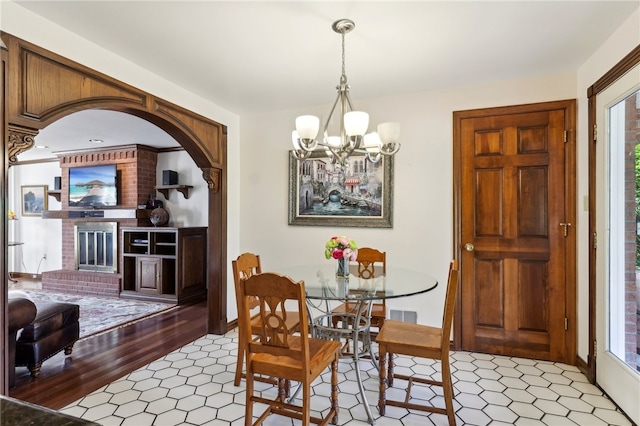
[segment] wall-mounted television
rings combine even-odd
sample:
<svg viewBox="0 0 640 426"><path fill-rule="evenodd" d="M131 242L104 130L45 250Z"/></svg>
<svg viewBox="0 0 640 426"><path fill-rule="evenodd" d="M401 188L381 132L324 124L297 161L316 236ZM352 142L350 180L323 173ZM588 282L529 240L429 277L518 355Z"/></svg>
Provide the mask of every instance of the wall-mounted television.
<svg viewBox="0 0 640 426"><path fill-rule="evenodd" d="M96 208L116 206L118 198L117 179L117 173L116 164L109 164L105 165L74 167L69 167L69 207L89 207Z"/></svg>

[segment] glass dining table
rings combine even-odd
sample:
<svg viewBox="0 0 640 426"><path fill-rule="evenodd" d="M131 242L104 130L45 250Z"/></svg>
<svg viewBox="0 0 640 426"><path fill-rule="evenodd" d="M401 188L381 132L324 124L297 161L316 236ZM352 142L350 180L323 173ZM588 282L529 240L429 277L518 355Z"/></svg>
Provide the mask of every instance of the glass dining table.
<svg viewBox="0 0 640 426"><path fill-rule="evenodd" d="M386 273L382 274L381 269L371 278L360 278L357 273L357 265L351 265L348 279L336 277L334 262L327 262L323 264L300 266L290 266L278 269L278 273L289 276L296 281L304 280L311 329L315 337L345 341L345 348L351 343L352 349L344 351L343 355L353 359L357 382L364 407L370 424L375 423L364 389L360 367L360 358L368 353L374 367L379 368L371 348L370 341L369 316L372 304L377 301L412 296L428 292L436 288L438 284L436 279L424 272L390 266L386 266ZM347 302L352 308L348 313L336 314L331 312L332 305ZM336 325L335 316L339 317Z"/></svg>

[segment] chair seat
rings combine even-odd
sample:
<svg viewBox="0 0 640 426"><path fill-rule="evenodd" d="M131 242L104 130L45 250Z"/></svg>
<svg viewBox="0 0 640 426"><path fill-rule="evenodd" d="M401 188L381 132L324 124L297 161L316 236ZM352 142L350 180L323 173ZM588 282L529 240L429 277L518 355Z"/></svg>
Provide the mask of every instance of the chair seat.
<svg viewBox="0 0 640 426"><path fill-rule="evenodd" d="M384 323L386 319L386 307L381 304L374 303L372 306L370 318L370 325L373 327L381 328ZM334 314L356 314L357 308L357 304L355 303L348 302L339 305L331 311Z"/></svg>
<svg viewBox="0 0 640 426"><path fill-rule="evenodd" d="M341 304L332 310L331 312L340 314L347 313L355 313L357 308L357 304L349 302ZM374 303L372 306L371 317L386 317L386 308L381 304Z"/></svg>
<svg viewBox="0 0 640 426"><path fill-rule="evenodd" d="M44 303L37 306L37 313L33 322L23 328L22 332L16 343L15 360L15 366L28 366L32 377L39 377L42 362L63 350L66 356L71 354L74 343L79 339L79 306L71 303Z"/></svg>
<svg viewBox="0 0 640 426"><path fill-rule="evenodd" d="M387 320L377 336L376 341L378 344L385 343L390 353L400 352L406 355L428 357L438 356L441 352L442 330L439 328L393 320Z"/></svg>
<svg viewBox="0 0 640 426"><path fill-rule="evenodd" d="M68 303L57 303L42 303L37 306L37 313L33 322L24 328L18 341L21 342L33 342L43 338L76 322L79 320L79 305Z"/></svg>
<svg viewBox="0 0 640 426"><path fill-rule="evenodd" d="M303 363L299 360L294 359L286 356L276 356L264 353L258 353L253 356L253 364L254 368L262 373L276 377L298 381L302 380L302 376L310 374L315 377L320 374L335 355L335 353L341 346L340 342L309 338L309 346L310 372L303 372ZM301 339L297 336L291 336L288 341L292 350L301 350Z"/></svg>

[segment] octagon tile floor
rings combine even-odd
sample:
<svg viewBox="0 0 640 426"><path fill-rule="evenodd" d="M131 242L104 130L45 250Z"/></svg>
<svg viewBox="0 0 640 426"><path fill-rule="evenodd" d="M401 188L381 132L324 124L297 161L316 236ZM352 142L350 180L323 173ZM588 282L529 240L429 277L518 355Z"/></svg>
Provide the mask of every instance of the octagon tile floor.
<svg viewBox="0 0 640 426"><path fill-rule="evenodd" d="M233 330L223 336L207 335L104 387L62 409L66 413L105 425L161 426L178 425L244 425L244 380L238 388L233 385L237 346L237 331ZM454 403L458 425L628 425L632 424L598 388L588 383L586 377L575 367L557 363L465 352L453 352L451 356L455 398ZM378 426L397 425L447 425L444 415L417 412L395 407L387 407L387 415L381 418L376 407L378 392L378 374L370 361L360 361L367 397ZM366 425L366 415L361 401L351 360L341 360L339 367L339 389L339 425ZM425 375L439 375L439 365L428 360L398 357L396 371L406 373L411 371ZM326 373L313 386L312 407L325 411L329 408L328 398L330 374ZM416 394L418 398L441 404L441 396L424 387ZM265 426L301 424L272 414L265 422ZM271 397L275 393L272 386L257 382L256 389ZM255 404L256 414L261 405ZM389 389L389 393L401 390Z"/></svg>

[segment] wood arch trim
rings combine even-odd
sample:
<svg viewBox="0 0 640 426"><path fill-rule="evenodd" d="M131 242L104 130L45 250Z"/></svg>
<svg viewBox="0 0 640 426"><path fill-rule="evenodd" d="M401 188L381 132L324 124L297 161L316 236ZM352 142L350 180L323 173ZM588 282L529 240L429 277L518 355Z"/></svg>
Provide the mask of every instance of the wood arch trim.
<svg viewBox="0 0 640 426"><path fill-rule="evenodd" d="M30 149L34 146L34 139L38 132L38 131L28 128L24 128L13 125L9 125L8 128L7 151L9 165L17 162L17 156L21 153Z"/></svg>
<svg viewBox="0 0 640 426"><path fill-rule="evenodd" d="M34 136L42 129L53 122L74 112L91 108L113 110L135 115L160 127L176 139L185 149L202 172L209 189L208 234L209 259L207 276L208 286L208 311L207 325L208 333L223 334L227 331L226 306L226 222L227 218L225 173L226 161L227 127L223 125L82 65L4 32L0 32L0 38L7 48L0 49L5 70L6 88L2 99L8 124L3 133L4 140L8 141L6 154L13 157L32 146ZM7 160L4 173L5 183L8 175ZM6 259L6 247L2 246L0 250ZM7 336L2 334L5 344ZM6 282L1 287L6 288Z"/></svg>
<svg viewBox="0 0 640 426"><path fill-rule="evenodd" d="M28 129L39 130L51 123L73 112L93 108L126 112L144 119L160 127L182 144L200 168L214 167L225 168L224 153L226 149L226 126L209 119L119 81L6 33L1 33L8 50L8 72L9 90L7 114L9 123L15 126Z"/></svg>

